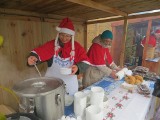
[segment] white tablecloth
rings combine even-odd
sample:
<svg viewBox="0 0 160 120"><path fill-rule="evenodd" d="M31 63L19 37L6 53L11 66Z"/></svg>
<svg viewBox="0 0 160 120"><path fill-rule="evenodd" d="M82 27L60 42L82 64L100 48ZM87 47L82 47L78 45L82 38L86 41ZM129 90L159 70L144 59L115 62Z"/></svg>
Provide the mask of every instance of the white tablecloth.
<svg viewBox="0 0 160 120"><path fill-rule="evenodd" d="M108 98L108 103L104 105L104 110L103 108L104 114L104 119L102 120L151 120L149 119L153 117L153 112L149 111L152 109L152 111L154 110L153 105L154 107L154 104L150 104L154 102L152 98L152 94L154 83L155 82L149 81L145 81L145 83L149 88L151 90L151 94L147 96L141 95L137 93L136 89L132 92L129 91L121 87L121 85L124 81L123 80L115 82L113 79L109 78L103 78L103 79L85 89L86 90L87 90L94 86L99 86L103 88ZM76 117L75 116L73 112L73 105L68 108L66 108L67 114L68 112L67 116L74 117Z"/></svg>
<svg viewBox="0 0 160 120"><path fill-rule="evenodd" d="M102 120L145 120L146 118L146 116L150 108L151 101L152 96L151 95L147 96L141 95L137 93L136 89L132 92L129 91L121 87L118 87L108 95L109 100L108 101L108 105L107 103L104 107L104 119ZM146 82L147 85L150 86L150 82ZM152 88L150 88L151 90L152 92Z"/></svg>

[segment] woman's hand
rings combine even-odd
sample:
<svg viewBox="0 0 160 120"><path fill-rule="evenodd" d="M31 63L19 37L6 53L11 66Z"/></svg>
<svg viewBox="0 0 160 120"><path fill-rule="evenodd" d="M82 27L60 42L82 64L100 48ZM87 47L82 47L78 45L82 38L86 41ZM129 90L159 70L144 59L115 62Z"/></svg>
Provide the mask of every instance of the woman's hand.
<svg viewBox="0 0 160 120"><path fill-rule="evenodd" d="M78 70L78 66L76 65L72 65L71 68L72 68L72 72L71 75L74 75Z"/></svg>
<svg viewBox="0 0 160 120"><path fill-rule="evenodd" d="M118 68L115 69L117 72L123 69L123 68L118 67Z"/></svg>
<svg viewBox="0 0 160 120"><path fill-rule="evenodd" d="M28 58L28 64L31 65L35 65L38 60L35 56L31 56L29 57Z"/></svg>
<svg viewBox="0 0 160 120"><path fill-rule="evenodd" d="M116 73L118 73L114 70L113 69L110 75L110 77L114 78L112 79L117 79Z"/></svg>

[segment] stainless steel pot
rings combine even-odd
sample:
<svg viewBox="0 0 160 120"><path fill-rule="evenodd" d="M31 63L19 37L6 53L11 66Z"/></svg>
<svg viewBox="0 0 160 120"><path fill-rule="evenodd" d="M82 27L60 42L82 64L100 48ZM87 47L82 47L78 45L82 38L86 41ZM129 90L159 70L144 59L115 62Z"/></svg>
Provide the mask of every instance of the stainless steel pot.
<svg viewBox="0 0 160 120"><path fill-rule="evenodd" d="M14 86L13 89L20 97L21 99L20 108L21 108L27 111L25 112L30 112L30 110L36 110L37 116L43 120L56 120L60 118L64 113L64 106L65 88L64 83L61 79L55 78L41 77L39 78L35 78L29 79L22 81Z"/></svg>

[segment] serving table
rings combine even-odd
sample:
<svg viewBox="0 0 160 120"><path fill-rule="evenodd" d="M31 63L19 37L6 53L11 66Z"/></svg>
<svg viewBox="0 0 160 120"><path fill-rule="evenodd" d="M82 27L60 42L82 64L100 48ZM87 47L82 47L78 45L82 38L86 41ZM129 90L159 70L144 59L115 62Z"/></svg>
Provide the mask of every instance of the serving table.
<svg viewBox="0 0 160 120"><path fill-rule="evenodd" d="M122 88L121 85L124 81L124 79L117 81L116 81L109 77L104 77L104 78L88 87L83 90L87 90L92 88L91 87L95 86L99 86L103 88L105 91L106 96L107 94L108 101L105 105L103 109L104 116L103 120L149 120L153 117L154 105L154 100L152 96L152 92L154 87L154 82L152 81L144 81L144 82L149 88L151 92L151 94L146 96L147 95L142 95L137 92L136 89L132 91ZM68 116L74 117L75 115L74 116L73 104L70 106L65 107L65 115Z"/></svg>

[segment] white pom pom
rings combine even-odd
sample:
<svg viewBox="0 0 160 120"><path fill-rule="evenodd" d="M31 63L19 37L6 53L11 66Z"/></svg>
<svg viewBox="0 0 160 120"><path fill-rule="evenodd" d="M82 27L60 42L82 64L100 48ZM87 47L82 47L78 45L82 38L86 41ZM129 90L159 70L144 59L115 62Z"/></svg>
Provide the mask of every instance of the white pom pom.
<svg viewBox="0 0 160 120"><path fill-rule="evenodd" d="M61 29L61 28L57 26L56 29L58 31L62 30Z"/></svg>

